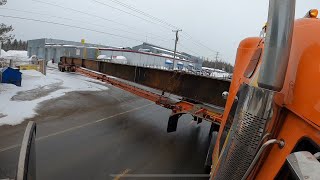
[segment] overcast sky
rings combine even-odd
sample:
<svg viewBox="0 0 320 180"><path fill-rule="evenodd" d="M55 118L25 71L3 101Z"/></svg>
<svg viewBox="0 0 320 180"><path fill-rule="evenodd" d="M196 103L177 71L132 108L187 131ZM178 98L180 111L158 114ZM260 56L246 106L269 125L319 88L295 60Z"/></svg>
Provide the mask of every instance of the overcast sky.
<svg viewBox="0 0 320 180"><path fill-rule="evenodd" d="M80 41L83 37L88 43L94 43L114 46L129 47L140 44L144 41L172 49L174 48L174 34L171 30L173 28L155 21L122 6L121 6L113 0L36 0L59 5L68 8L72 8L83 13L73 11L30 0L8 0L7 4L0 7L0 14L54 22L90 29L96 31L114 34L126 37L122 38L106 34L57 25L18 19L0 17L0 23L10 24L14 26L16 38L26 40L41 38L51 38L76 41ZM237 46L242 39L252 36L258 36L262 27L267 20L268 0L160 0L117 0L182 29L178 50L186 52L198 56L204 56L213 59L216 51L219 51L223 60L233 63L236 53ZM297 0L296 15L297 18L303 17L307 11L313 8L320 9L320 4L319 0ZM94 1L105 3L105 6ZM21 11L33 12L33 14Z"/></svg>

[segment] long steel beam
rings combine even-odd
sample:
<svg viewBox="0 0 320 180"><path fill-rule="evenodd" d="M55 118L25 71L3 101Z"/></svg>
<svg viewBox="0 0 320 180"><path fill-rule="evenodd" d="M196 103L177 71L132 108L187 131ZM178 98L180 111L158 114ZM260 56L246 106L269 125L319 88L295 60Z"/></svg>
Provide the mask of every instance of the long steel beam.
<svg viewBox="0 0 320 180"><path fill-rule="evenodd" d="M61 61L63 64L72 65L85 68L119 78L133 82L152 88L156 89L176 95L180 96L186 99L198 102L211 104L217 106L224 107L226 102L221 96L222 93L229 90L230 81L202 76L191 74L184 72L172 71L156 69L145 67L141 67L107 62L82 59L65 57L61 57Z"/></svg>

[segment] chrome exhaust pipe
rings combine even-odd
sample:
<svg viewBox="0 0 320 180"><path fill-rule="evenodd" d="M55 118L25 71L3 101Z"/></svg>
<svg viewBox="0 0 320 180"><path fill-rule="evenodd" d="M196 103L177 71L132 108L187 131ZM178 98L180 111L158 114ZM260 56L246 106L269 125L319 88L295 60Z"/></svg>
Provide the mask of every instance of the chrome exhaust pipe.
<svg viewBox="0 0 320 180"><path fill-rule="evenodd" d="M269 5L269 11L267 29L263 59L258 80L259 87L264 88L275 91L280 91L283 87L289 59L292 41L294 20L295 16L295 8L296 0L270 0Z"/></svg>

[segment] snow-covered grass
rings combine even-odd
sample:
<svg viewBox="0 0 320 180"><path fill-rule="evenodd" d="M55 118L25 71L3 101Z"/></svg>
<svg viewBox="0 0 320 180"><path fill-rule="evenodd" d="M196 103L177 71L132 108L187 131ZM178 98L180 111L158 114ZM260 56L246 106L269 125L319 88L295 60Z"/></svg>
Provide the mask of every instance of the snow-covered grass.
<svg viewBox="0 0 320 180"><path fill-rule="evenodd" d="M33 70L28 70L20 71L23 73L22 86L18 87L14 85L8 84L0 84L0 125L16 125L21 123L27 118L33 118L36 114L35 109L39 107L39 103L48 100L60 97L64 95L69 92L76 91L100 91L107 90L107 87L94 82L94 80L75 73L63 73L52 67L56 66L49 63L49 67L47 71L47 76L42 75L40 72Z"/></svg>

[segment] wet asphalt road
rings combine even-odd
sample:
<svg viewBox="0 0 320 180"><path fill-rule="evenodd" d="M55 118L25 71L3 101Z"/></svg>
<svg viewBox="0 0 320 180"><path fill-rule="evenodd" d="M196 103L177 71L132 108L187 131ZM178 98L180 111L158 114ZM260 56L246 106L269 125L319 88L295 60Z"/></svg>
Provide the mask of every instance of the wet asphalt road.
<svg viewBox="0 0 320 180"><path fill-rule="evenodd" d="M70 180L77 179L113 179L112 174L202 174L208 143L208 133L210 126L206 121L199 125L193 122L191 116L185 115L180 119L177 132L168 134L166 130L167 121L170 111L148 101L111 86L108 91L94 92L73 92L57 99L44 102L37 111L39 115L31 119L37 122L37 139L36 143L37 159L37 179L49 180L66 179ZM26 123L16 126L0 126L0 178L14 178L19 154L19 144L21 143ZM150 177L142 179L155 179ZM128 180L137 178L124 178ZM156 178L160 180L169 178Z"/></svg>

